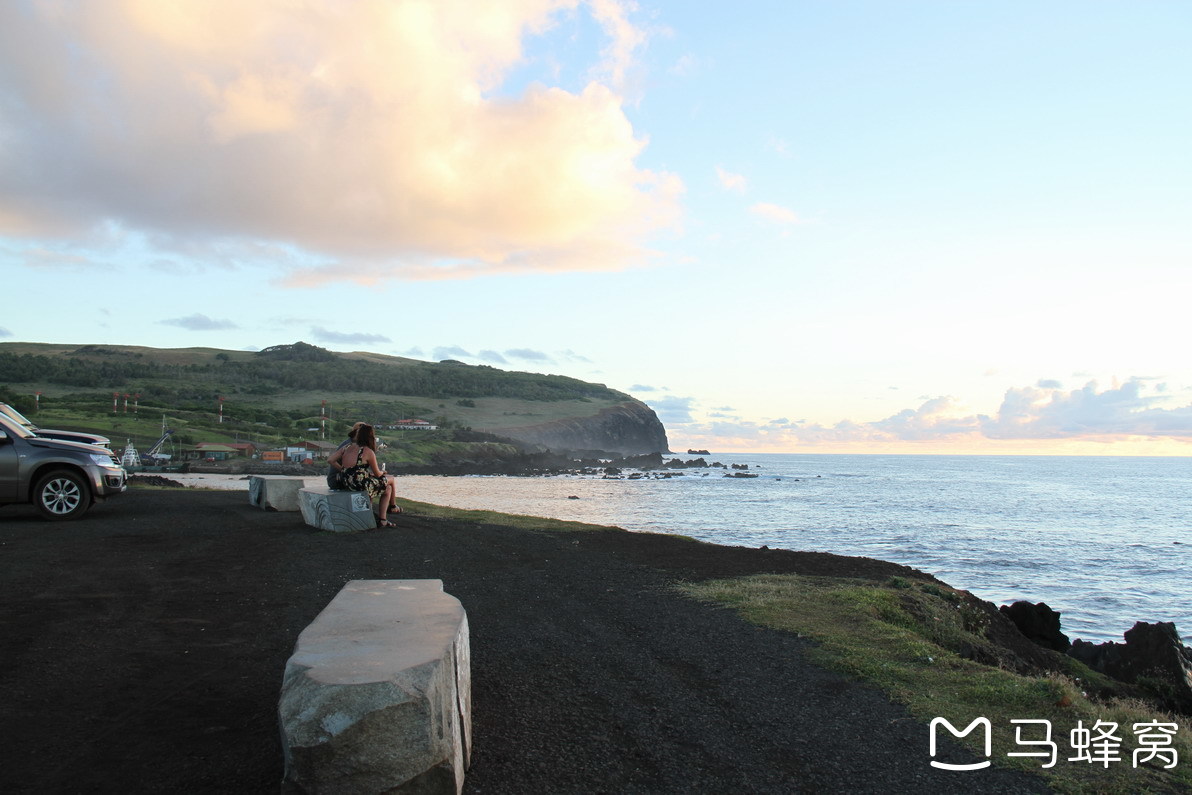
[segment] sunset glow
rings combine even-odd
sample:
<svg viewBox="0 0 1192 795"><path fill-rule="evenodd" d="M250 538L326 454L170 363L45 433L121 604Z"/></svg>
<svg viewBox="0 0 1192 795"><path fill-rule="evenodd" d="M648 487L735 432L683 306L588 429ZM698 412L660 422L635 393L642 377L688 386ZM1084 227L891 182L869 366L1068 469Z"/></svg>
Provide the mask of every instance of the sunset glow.
<svg viewBox="0 0 1192 795"><path fill-rule="evenodd" d="M979 7L931 2L747 3L724 9L672 0L377 0L356 3L109 0L84 3L17 1L0 5L0 266L12 294L55 296L78 310L63 318L40 302L10 300L0 315L0 340L254 349L301 339L325 347L565 374L624 390L656 409L676 450L1117 455L1192 454L1192 369L1187 352L1187 296L1192 294L1192 102L1187 98L1189 5L1006 2Z"/></svg>

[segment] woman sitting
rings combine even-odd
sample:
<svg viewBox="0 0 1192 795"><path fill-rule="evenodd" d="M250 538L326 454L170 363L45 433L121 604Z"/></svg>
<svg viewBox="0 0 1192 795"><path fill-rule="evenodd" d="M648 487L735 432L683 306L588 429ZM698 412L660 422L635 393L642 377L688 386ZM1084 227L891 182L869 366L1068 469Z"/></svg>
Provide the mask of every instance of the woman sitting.
<svg viewBox="0 0 1192 795"><path fill-rule="evenodd" d="M396 505L394 478L381 470L377 462L375 433L372 425L360 424L351 443L342 446L331 455L328 460L331 467L340 473L340 487L348 490L367 492L370 498L379 500L378 522L380 527L395 527L387 518L389 512L401 513L401 509Z"/></svg>

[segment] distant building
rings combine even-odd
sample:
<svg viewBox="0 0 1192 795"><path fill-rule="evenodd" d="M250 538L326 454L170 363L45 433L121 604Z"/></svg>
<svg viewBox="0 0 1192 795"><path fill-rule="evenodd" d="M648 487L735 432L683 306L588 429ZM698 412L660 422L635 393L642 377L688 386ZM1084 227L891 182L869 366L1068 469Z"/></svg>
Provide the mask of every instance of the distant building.
<svg viewBox="0 0 1192 795"><path fill-rule="evenodd" d="M257 445L249 442L235 442L229 443L201 442L196 444L190 457L201 459L226 460L230 458L244 457L249 458L254 456L258 450Z"/></svg>
<svg viewBox="0 0 1192 795"><path fill-rule="evenodd" d="M286 448L286 459L293 461L300 462L306 459L317 460L327 459L338 447L336 442L314 441L303 441Z"/></svg>
<svg viewBox="0 0 1192 795"><path fill-rule="evenodd" d="M437 430L438 426L428 421L420 419L405 419L399 420L388 426L389 429L398 430Z"/></svg>
<svg viewBox="0 0 1192 795"><path fill-rule="evenodd" d="M240 450L228 444L205 442L201 442L195 445L194 451L191 454L194 458L217 461L224 461L232 458L243 457L244 453Z"/></svg>

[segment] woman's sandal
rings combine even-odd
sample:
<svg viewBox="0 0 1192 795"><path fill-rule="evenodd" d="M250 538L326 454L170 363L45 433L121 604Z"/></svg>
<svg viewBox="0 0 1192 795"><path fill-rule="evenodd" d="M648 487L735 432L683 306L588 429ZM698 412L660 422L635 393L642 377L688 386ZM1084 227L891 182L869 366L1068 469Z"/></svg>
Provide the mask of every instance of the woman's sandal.
<svg viewBox="0 0 1192 795"><path fill-rule="evenodd" d="M386 518L382 518L378 516L377 519L377 526L380 528L393 528L397 526L393 523Z"/></svg>

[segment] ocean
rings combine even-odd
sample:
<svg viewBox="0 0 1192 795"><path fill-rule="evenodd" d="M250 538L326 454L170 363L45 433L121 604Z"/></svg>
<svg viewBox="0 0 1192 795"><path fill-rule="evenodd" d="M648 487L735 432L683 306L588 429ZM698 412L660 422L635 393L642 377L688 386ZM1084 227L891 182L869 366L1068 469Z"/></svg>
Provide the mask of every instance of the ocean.
<svg viewBox="0 0 1192 795"><path fill-rule="evenodd" d="M762 454L712 454L706 460L748 466L748 470L688 469L680 477L607 480L597 477L404 477L399 480L399 496L430 503L613 525L636 531L679 533L719 544L786 548L873 557L912 566L999 605L1022 599L1044 603L1061 612L1064 633L1095 642L1117 639L1137 621L1172 621L1186 635L1192 631L1192 458ZM738 470L758 475L754 478L724 477Z"/></svg>

